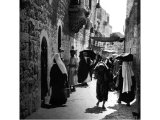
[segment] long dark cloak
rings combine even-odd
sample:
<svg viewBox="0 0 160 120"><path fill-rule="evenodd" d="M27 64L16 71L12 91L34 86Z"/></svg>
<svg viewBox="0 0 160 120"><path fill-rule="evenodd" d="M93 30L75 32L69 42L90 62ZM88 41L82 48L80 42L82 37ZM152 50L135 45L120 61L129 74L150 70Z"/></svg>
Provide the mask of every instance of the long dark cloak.
<svg viewBox="0 0 160 120"><path fill-rule="evenodd" d="M95 69L96 76L97 80L96 89L96 95L97 99L101 102L102 101L107 101L108 100L108 96L109 84L109 77L110 79L109 70L105 67L107 66L101 65L99 67L98 65Z"/></svg>
<svg viewBox="0 0 160 120"><path fill-rule="evenodd" d="M50 76L50 85L52 88L52 92L50 102L50 104L58 105L65 104L67 100L65 93L65 89L67 82L67 74L63 74L59 68L57 64L54 64L51 69Z"/></svg>
<svg viewBox="0 0 160 120"><path fill-rule="evenodd" d="M90 70L90 68L89 63L88 65L84 58L80 60L78 70L78 82L80 83L84 82L87 77Z"/></svg>

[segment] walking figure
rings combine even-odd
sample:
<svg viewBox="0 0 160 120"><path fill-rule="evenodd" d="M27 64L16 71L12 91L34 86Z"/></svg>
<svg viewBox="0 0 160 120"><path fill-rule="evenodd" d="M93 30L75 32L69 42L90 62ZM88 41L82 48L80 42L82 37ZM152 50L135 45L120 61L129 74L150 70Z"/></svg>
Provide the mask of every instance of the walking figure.
<svg viewBox="0 0 160 120"><path fill-rule="evenodd" d="M109 70L107 66L106 66L104 62L100 61L102 62L99 62L95 68L95 76L97 80L96 89L96 96L98 100L97 104L95 105L99 106L99 103L103 101L103 103L102 108L105 109L106 109L105 107L105 103L108 99L109 82L109 75L110 77L109 72Z"/></svg>

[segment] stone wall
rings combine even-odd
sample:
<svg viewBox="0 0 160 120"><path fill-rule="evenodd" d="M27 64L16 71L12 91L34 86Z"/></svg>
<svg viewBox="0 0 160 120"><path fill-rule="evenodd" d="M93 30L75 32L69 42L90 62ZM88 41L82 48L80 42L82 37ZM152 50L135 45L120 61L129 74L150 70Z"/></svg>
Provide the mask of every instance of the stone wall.
<svg viewBox="0 0 160 120"><path fill-rule="evenodd" d="M67 0L20 0L20 118L24 118L32 113L38 109L41 105L41 42L43 37L47 40L48 56L47 78L48 84L50 80L49 75L50 69L52 64L53 58L54 53L58 52L58 29L60 25L62 29L62 39L61 46L64 51L65 51L62 55L63 59L67 65L69 58L70 43L68 26L68 7L69 1Z"/></svg>
<svg viewBox="0 0 160 120"><path fill-rule="evenodd" d="M131 9L132 9L134 0L127 0L127 7L126 16L129 17Z"/></svg>
<svg viewBox="0 0 160 120"><path fill-rule="evenodd" d="M72 39L74 43L74 45L73 43L74 47L77 51L77 55L79 56L79 52L87 48L88 46L87 41L88 43L89 35L89 30L87 30L83 27L84 28L80 29L80 31L74 35L74 37Z"/></svg>
<svg viewBox="0 0 160 120"><path fill-rule="evenodd" d="M110 17L108 13L102 8L101 9L99 14L101 15L100 23L98 31L104 36L102 37L109 37L111 33L112 29L110 24L109 26L109 21Z"/></svg>
<svg viewBox="0 0 160 120"><path fill-rule="evenodd" d="M77 55L79 55L79 52L83 50L88 48L89 44L90 32L90 28L89 29L85 29L85 25L82 25L84 26L80 29L78 33L76 33L71 37L70 38L72 42L71 43L73 47L74 45L74 47L77 51ZM89 17L88 17L91 23L92 24L93 24L95 16L95 12L94 14L95 10L96 3L97 1L95 0L91 0L91 6L90 13ZM88 9L89 7L89 0L81 0L81 7L84 8ZM91 25L90 25L90 27L94 27Z"/></svg>
<svg viewBox="0 0 160 120"><path fill-rule="evenodd" d="M140 68L141 54L140 33L140 5L139 0L138 2L134 2L137 0L134 0L133 6L132 7L130 11L130 13L127 19L126 20L126 28L125 32L126 36L125 45L125 52L129 52L129 53L133 54L134 57L133 62L133 68L135 75L138 87L140 87Z"/></svg>

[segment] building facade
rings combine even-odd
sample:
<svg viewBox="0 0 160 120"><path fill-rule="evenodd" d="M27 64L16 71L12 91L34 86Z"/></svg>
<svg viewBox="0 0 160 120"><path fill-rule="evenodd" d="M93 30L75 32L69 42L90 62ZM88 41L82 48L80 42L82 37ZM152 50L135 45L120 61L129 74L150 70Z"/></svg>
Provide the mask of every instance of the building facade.
<svg viewBox="0 0 160 120"><path fill-rule="evenodd" d="M79 55L79 52L82 50L87 49L89 48L89 44L90 36L91 36L90 29L92 28L95 21L96 14L96 10L97 0L81 0L81 2L80 6L83 8L88 10L89 12L88 18L87 21L87 25L84 25L79 31L79 32L74 34L74 37L72 41L73 41L72 44L77 51L77 55Z"/></svg>
<svg viewBox="0 0 160 120"><path fill-rule="evenodd" d="M82 27L85 26L87 22L88 11L80 6L74 4L79 4L79 2L84 2L77 0L20 0L20 118L24 118L34 112L41 107L42 100L43 100L47 93L47 89L49 88L50 77L50 70L53 63L53 57L55 53L59 53L62 49L65 51L60 54L64 61L65 65L67 65L69 61L70 55L70 51L72 44L72 40L76 39L76 34L83 36L85 36L81 29L85 29ZM79 14L73 19L71 18L75 15L73 14ZM80 45L83 46L82 42L80 42Z"/></svg>
<svg viewBox="0 0 160 120"><path fill-rule="evenodd" d="M137 93L138 101L140 98L140 72L141 56L141 48L140 31L140 0L128 0L127 3L127 8L126 25L125 33L126 37L125 44L124 43L125 52L127 52L133 54L134 58L133 56L133 70L134 72L137 85Z"/></svg>
<svg viewBox="0 0 160 120"><path fill-rule="evenodd" d="M110 16L109 15L104 9L100 7L101 8L96 8L95 15L93 21L93 32L92 37L110 37L110 35L112 32L112 27L109 23ZM96 52L100 52L101 50L105 49L105 48L107 44L108 43L104 42L96 41L92 39L91 41L91 45L92 49Z"/></svg>

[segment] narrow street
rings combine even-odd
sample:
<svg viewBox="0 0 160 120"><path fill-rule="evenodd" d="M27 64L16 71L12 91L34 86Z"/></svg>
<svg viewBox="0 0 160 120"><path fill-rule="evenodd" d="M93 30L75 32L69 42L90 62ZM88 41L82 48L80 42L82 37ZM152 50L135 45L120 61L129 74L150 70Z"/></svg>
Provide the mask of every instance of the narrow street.
<svg viewBox="0 0 160 120"><path fill-rule="evenodd" d="M88 84L90 86L86 87L78 87L76 88L76 92L71 93L65 106L61 107L51 108L41 108L36 112L26 118L27 119L134 119L132 116L132 111L134 111L136 107L135 106L134 102L132 102L130 107L127 107L122 101L122 104L117 104L117 93L115 92L109 92L109 98L105 105L106 109L107 110L103 110L101 109L102 103L97 108L96 105L97 100L96 97L96 80L91 80L93 81Z"/></svg>

